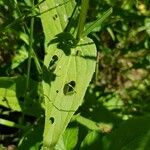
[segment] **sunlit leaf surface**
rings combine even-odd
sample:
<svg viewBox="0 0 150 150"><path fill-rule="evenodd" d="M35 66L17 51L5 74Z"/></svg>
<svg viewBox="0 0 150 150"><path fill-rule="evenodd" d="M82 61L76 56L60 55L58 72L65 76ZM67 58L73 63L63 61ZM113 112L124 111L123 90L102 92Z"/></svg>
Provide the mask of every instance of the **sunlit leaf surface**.
<svg viewBox="0 0 150 150"><path fill-rule="evenodd" d="M74 1L69 1L57 0L59 1L52 0L48 0L40 5L41 12L45 11L49 9L51 11L48 11L41 16L43 26L45 35L45 46L46 54L44 62L44 84L45 106L45 114L46 120L45 118L44 143L44 149L52 149L65 129L71 118L74 113L81 104L86 90L91 79L95 69L96 49L93 41L88 38L81 39L77 46L73 46L74 40L73 36L69 33L63 32L68 22L68 18L71 14L73 10L75 5Z"/></svg>

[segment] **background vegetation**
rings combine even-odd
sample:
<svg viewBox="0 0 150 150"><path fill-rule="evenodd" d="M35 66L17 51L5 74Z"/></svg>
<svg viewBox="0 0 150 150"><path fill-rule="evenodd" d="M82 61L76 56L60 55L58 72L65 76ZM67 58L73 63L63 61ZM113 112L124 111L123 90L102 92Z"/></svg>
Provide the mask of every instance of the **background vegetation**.
<svg viewBox="0 0 150 150"><path fill-rule="evenodd" d="M112 7L114 12L101 24L97 27L88 35L95 43L97 50L97 60L96 71L85 95L83 103L72 118L67 128L57 144L55 149L64 149L68 150L75 149L75 150L82 149L88 150L89 149L118 150L122 149L127 150L148 150L150 145L150 119L149 115L150 111L150 78L149 74L150 68L150 0L91 0L86 23L91 23L101 16L107 10ZM44 46L44 34L40 18L38 12L38 7L32 7L31 1L18 0L18 1L1 0L0 3L0 79L0 137L1 149L20 147L18 149L25 149L38 150L41 144L43 131L43 107L42 100L43 98L41 85L42 76L36 62L38 60L42 67L45 53ZM36 57L31 59L30 85L26 97L26 101L24 101L24 92L26 89L26 76L28 73L28 49L30 46L30 22L34 15L35 18L33 40L33 46ZM6 93L7 97L4 96L4 89L11 89ZM7 105L7 98L11 98L11 102ZM19 103L13 103L17 100L19 99Z"/></svg>

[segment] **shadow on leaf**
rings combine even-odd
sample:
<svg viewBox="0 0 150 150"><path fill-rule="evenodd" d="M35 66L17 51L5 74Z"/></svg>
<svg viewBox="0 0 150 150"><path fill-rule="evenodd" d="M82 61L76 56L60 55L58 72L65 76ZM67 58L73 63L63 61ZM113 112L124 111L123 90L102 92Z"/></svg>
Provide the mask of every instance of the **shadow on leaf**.
<svg viewBox="0 0 150 150"><path fill-rule="evenodd" d="M66 32L62 32L62 33L56 35L54 39L49 42L47 46L50 46L52 44L57 44L57 48L62 50L67 56L71 54L71 47L72 49L75 45L75 39L74 38L70 33Z"/></svg>

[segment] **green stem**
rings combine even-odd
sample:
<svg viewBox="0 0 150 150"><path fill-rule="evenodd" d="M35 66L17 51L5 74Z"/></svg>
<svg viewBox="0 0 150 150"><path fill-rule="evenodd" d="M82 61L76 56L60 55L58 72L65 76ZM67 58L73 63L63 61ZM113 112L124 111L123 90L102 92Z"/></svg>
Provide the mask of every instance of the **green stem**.
<svg viewBox="0 0 150 150"><path fill-rule="evenodd" d="M74 23L74 18L75 20L74 16L75 17L77 13L77 8L78 6L77 3L74 9L70 18L70 20L67 25L65 29L65 32L70 32L71 28Z"/></svg>
<svg viewBox="0 0 150 150"><path fill-rule="evenodd" d="M79 17L78 27L77 30L78 28L76 37L77 43L78 43L80 39L83 32L86 19L88 9L89 5L89 0L82 0L81 3L81 11Z"/></svg>
<svg viewBox="0 0 150 150"><path fill-rule="evenodd" d="M32 53L33 49L32 51L33 39L33 34L34 22L34 18L31 18L30 34L29 45L29 50L28 54L29 54L28 62L27 75L26 89L27 92L29 89L29 81L30 75L31 65ZM34 4L34 0L33 1L33 6Z"/></svg>
<svg viewBox="0 0 150 150"><path fill-rule="evenodd" d="M18 8L18 4L17 0L14 0L15 4L15 8L18 14L18 18L17 17L16 21L12 22L12 26L13 24L14 23L18 20L18 21L22 19L20 18L24 19L25 17L25 15L21 13L21 11L19 7ZM26 30L28 33L28 28L26 23L24 23L24 25L22 27L23 30L26 34ZM10 26L11 28L11 23L8 27Z"/></svg>
<svg viewBox="0 0 150 150"><path fill-rule="evenodd" d="M34 21L34 17L31 17L31 23L30 32L29 30L26 23L25 22L23 27L22 25L22 28L24 32L24 33L29 34L30 34L29 45L29 54L28 52L29 56L28 63L27 75L26 90L27 91L28 91L29 83L30 72L31 64L31 59L33 58L38 72L40 76L42 74L42 70L38 59L36 55L36 54L32 48L33 38L33 31ZM20 8L18 7L17 0L14 0L17 12L19 16L19 20L21 16L22 18L26 16L22 14ZM36 5L34 5L34 0L33 1L32 9L36 8L39 4L43 2L44 1L42 1ZM29 14L32 16L34 16L34 14ZM11 26L10 24L9 26ZM26 93L25 94L26 96Z"/></svg>

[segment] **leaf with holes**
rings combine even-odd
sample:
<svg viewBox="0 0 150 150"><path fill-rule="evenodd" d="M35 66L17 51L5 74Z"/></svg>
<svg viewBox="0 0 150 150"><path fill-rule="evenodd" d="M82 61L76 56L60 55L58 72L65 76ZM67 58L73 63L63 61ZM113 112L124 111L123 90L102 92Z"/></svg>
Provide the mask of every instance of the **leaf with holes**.
<svg viewBox="0 0 150 150"><path fill-rule="evenodd" d="M81 39L79 43L75 47L73 46L74 40L73 36L67 32L63 32L66 26L75 6L75 1L59 0L48 0L44 2L40 7L40 11L43 12L47 10L51 10L41 15L41 18L46 40L45 43L46 55L44 61L44 70L43 77L44 81L43 84L45 99L45 124L43 145L43 149L53 149L55 146L60 136L63 132L67 126L70 120L74 113L81 104L83 100L84 95L94 72L95 68L96 53L96 49L93 41L88 38Z"/></svg>

